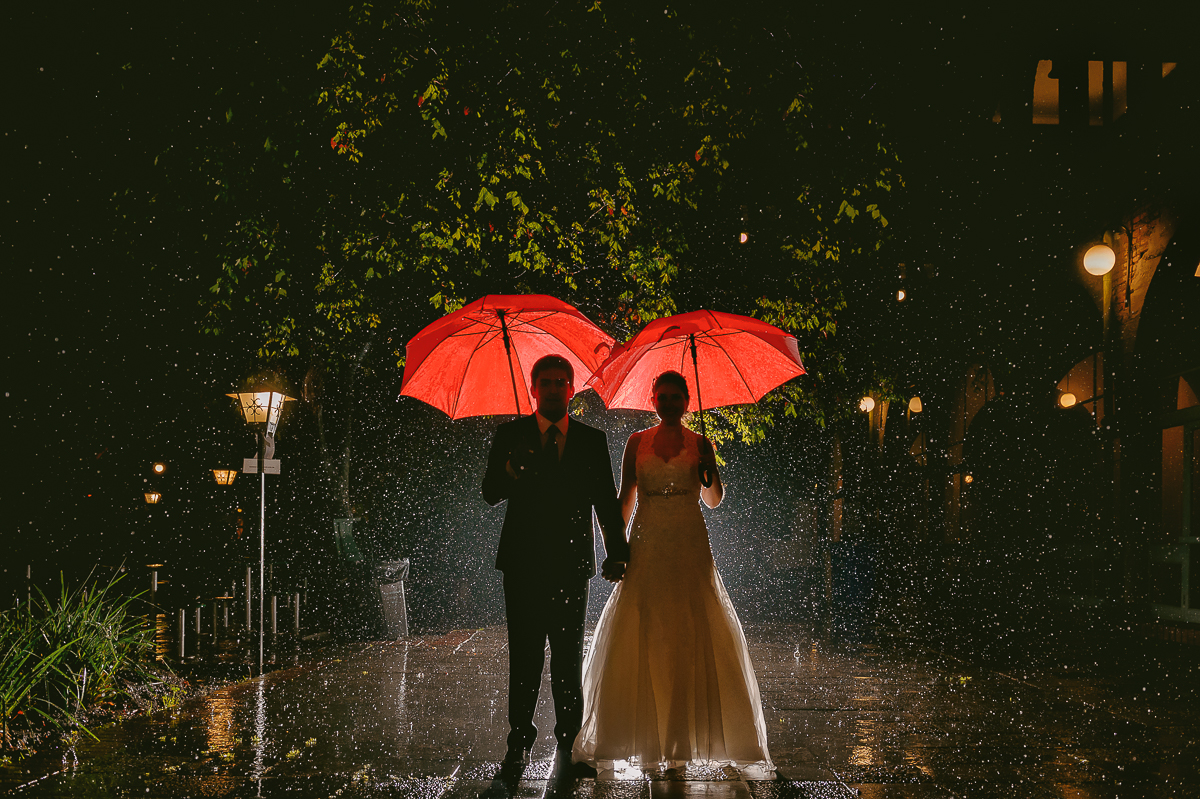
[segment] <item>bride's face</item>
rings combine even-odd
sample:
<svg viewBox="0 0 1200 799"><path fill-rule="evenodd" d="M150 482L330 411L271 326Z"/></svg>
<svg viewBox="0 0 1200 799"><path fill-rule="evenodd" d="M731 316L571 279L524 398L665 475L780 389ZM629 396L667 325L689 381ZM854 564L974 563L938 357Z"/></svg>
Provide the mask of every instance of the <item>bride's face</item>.
<svg viewBox="0 0 1200 799"><path fill-rule="evenodd" d="M657 413L662 421L670 423L677 423L686 411L688 403L688 397L680 388L664 381L654 388L654 405Z"/></svg>

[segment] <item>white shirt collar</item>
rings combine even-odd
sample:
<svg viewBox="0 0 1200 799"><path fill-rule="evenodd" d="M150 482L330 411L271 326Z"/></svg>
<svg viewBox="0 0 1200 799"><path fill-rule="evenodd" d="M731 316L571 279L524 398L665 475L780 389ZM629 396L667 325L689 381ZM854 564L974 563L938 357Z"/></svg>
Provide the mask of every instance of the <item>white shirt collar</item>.
<svg viewBox="0 0 1200 799"><path fill-rule="evenodd" d="M558 428L560 435L565 439L567 433L569 414L565 414L558 422L553 423L548 420L539 413L535 411L535 415L540 433L543 437L552 425Z"/></svg>

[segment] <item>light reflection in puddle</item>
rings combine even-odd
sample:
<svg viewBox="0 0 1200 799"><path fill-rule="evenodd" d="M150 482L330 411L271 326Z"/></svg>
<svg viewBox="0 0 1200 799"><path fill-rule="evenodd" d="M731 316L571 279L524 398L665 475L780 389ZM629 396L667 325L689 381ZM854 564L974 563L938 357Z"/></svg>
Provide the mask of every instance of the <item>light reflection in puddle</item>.
<svg viewBox="0 0 1200 799"><path fill-rule="evenodd" d="M850 754L849 761L850 765L867 766L874 765L876 757L875 748L875 722L870 719L855 719L854 724L854 735L860 744L853 747Z"/></svg>
<svg viewBox="0 0 1200 799"><path fill-rule="evenodd" d="M229 752L233 750L236 744L236 731L233 726L235 710L239 707L239 702L223 691L217 691L204 699L204 709L208 716L208 722L206 732L208 749L217 752Z"/></svg>
<svg viewBox="0 0 1200 799"><path fill-rule="evenodd" d="M251 776L259 781L259 788L261 791L261 779L265 772L264 765L266 745L266 725L265 680L262 676L258 678L256 686L254 720L255 736L253 740L255 752L254 762Z"/></svg>
<svg viewBox="0 0 1200 799"><path fill-rule="evenodd" d="M167 656L170 651L173 638L170 631L166 615L161 613L155 615L154 622L155 659L159 662L165 662Z"/></svg>

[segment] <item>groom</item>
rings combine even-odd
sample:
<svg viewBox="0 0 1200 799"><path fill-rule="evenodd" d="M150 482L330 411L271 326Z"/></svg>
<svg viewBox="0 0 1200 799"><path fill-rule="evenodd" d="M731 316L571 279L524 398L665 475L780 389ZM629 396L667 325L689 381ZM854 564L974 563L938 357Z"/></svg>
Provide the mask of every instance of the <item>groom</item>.
<svg viewBox="0 0 1200 799"><path fill-rule="evenodd" d="M612 582L620 581L629 553L605 433L567 416L568 403L574 395L573 368L564 357L549 354L531 367L531 390L537 406L534 414L500 425L495 433L482 486L483 497L491 506L508 499L495 568L502 570L509 645L509 732L506 763L526 763L538 733L533 721L541 679L547 638L551 649L551 684L555 711L556 765L562 768L570 764L570 750L583 721L582 674L584 627L589 581L596 571L592 516L593 508L603 530L606 554L601 573Z"/></svg>

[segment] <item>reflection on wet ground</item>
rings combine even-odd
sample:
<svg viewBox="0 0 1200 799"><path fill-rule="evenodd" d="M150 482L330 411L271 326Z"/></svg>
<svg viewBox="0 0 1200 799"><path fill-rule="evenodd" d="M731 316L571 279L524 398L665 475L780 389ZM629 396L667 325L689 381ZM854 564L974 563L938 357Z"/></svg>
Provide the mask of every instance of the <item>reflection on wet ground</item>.
<svg viewBox="0 0 1200 799"><path fill-rule="evenodd" d="M516 797L647 797L690 796L783 799L793 797L1072 797L1076 798L1200 796L1200 703L1163 700L1154 690L1142 691L1090 677L1002 672L981 668L897 638L842 647L813 640L797 627L746 627L760 679L771 751L781 775L775 782L748 782L719 773L686 775L687 779L559 780L551 775L552 719L548 685L544 686L537 724L544 734L522 774L501 771L506 729L506 638L502 627L327 650L324 658L221 689L166 712L95 731L100 741L83 741L75 750L46 752L0 771L0 789L30 796L307 796Z"/></svg>

